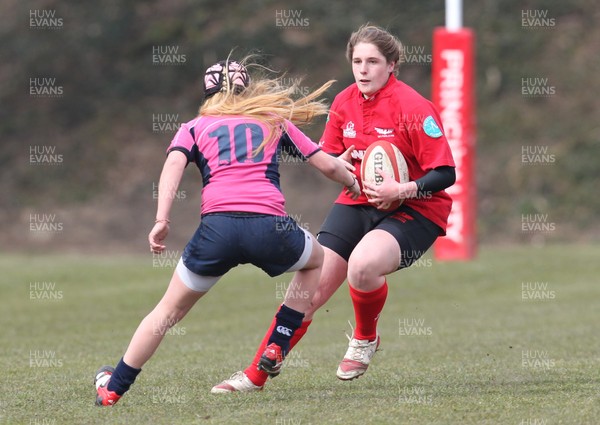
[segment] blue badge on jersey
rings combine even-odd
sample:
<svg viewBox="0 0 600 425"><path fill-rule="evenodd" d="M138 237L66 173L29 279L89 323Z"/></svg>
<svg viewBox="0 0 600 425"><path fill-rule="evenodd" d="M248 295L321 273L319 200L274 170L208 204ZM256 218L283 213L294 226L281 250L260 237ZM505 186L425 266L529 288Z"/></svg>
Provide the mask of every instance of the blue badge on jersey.
<svg viewBox="0 0 600 425"><path fill-rule="evenodd" d="M437 124L432 116L429 116L424 120L423 125L423 129L425 133L429 136L433 138L437 138L441 137L443 133Z"/></svg>

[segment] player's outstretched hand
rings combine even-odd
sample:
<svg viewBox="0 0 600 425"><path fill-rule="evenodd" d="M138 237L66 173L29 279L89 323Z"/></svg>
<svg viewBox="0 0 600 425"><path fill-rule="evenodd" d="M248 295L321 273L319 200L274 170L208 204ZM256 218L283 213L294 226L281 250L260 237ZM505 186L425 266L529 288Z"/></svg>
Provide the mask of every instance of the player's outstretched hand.
<svg viewBox="0 0 600 425"><path fill-rule="evenodd" d="M341 160L344 165L348 171L352 172L356 169L355 168L352 164L352 160L351 155L354 150L355 150L355 146L351 145L345 152L337 157L340 161Z"/></svg>
<svg viewBox="0 0 600 425"><path fill-rule="evenodd" d="M167 236L169 231L169 226L167 222L157 222L149 234L148 239L150 246L151 252L157 254L163 252L166 247L163 243Z"/></svg>

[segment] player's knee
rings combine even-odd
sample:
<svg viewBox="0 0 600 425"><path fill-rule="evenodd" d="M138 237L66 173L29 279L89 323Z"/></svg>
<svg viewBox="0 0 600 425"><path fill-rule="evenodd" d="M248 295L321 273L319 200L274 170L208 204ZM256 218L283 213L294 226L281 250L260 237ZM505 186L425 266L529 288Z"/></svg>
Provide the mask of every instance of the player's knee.
<svg viewBox="0 0 600 425"><path fill-rule="evenodd" d="M370 285L374 278L378 277L378 274L374 270L373 264L368 259L357 256L351 256L348 265L348 280L353 287L360 290L360 289Z"/></svg>

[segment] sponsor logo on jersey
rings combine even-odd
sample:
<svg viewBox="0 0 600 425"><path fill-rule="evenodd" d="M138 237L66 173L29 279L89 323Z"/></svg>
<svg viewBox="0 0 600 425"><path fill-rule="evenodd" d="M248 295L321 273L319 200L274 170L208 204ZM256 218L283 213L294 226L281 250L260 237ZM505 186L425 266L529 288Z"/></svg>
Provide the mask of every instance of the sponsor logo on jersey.
<svg viewBox="0 0 600 425"><path fill-rule="evenodd" d="M366 150L353 150L351 154L351 158L357 160L361 160L365 157L364 156Z"/></svg>
<svg viewBox="0 0 600 425"><path fill-rule="evenodd" d="M393 129L391 128L382 128L374 127L374 128L378 135L378 138L394 137Z"/></svg>
<svg viewBox="0 0 600 425"><path fill-rule="evenodd" d="M350 138L355 138L356 136L356 132L354 128L354 123L351 121L349 121L346 125L346 126L343 130L343 137Z"/></svg>
<svg viewBox="0 0 600 425"><path fill-rule="evenodd" d="M423 122L423 129L426 134L430 137L434 138L438 138L442 136L443 133L435 121L435 120L432 116L428 116Z"/></svg>

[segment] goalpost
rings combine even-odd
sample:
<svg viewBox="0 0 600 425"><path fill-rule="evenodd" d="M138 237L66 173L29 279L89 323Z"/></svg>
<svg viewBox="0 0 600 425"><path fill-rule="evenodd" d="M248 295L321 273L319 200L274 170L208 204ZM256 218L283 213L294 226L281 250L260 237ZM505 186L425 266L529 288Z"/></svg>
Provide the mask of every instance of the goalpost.
<svg viewBox="0 0 600 425"><path fill-rule="evenodd" d="M456 165L456 183L446 190L453 199L453 206L449 217L446 237L439 238L434 245L435 258L441 260L469 260L475 257L477 248L476 233L476 185L474 171L475 156L474 49L474 34L472 30L462 27L462 0L445 0L446 12L445 27L434 28L433 37L432 80L432 99L440 113L445 133L451 148Z"/></svg>

